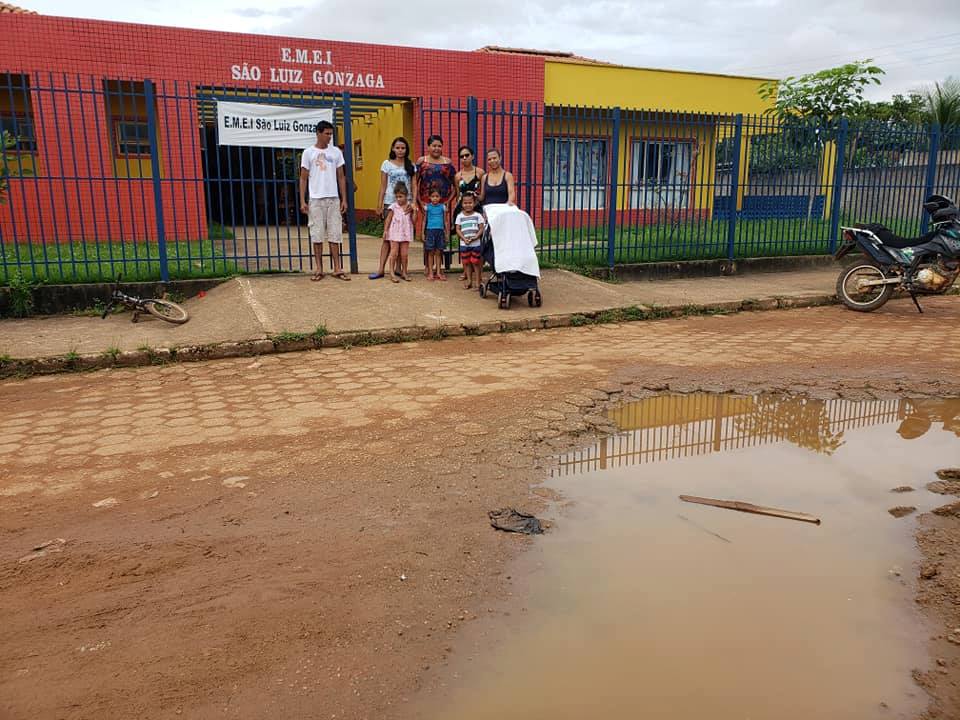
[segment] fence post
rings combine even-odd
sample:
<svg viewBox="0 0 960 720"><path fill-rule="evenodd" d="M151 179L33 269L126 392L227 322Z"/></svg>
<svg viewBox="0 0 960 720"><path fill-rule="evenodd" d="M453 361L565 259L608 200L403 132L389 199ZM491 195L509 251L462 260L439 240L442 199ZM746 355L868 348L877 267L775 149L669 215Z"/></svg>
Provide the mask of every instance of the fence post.
<svg viewBox="0 0 960 720"><path fill-rule="evenodd" d="M351 105L350 92L344 92L342 98L342 119L344 130L344 149L347 211L346 217L349 240L350 274L358 274L357 236L356 225L353 166L353 151Z"/></svg>
<svg viewBox="0 0 960 720"><path fill-rule="evenodd" d="M735 126L733 160L731 171L731 181L730 212L728 220L727 239L727 256L729 260L733 261L735 257L735 243L739 193L739 181L742 140L743 114L737 114L735 120Z"/></svg>
<svg viewBox="0 0 960 720"><path fill-rule="evenodd" d="M483 152L477 148L478 136L478 111L477 98L470 95L467 99L467 143L475 153ZM479 157L475 157L475 160L479 161Z"/></svg>
<svg viewBox="0 0 960 720"><path fill-rule="evenodd" d="M843 184L845 148L849 124L846 117L841 118L839 132L835 148L836 156L831 206L831 221L829 241L829 254L835 253L838 241L841 205L841 197Z"/></svg>
<svg viewBox="0 0 960 720"><path fill-rule="evenodd" d="M608 210L608 244L607 253L608 267L613 268L616 260L617 203L618 197L619 141L621 118L621 107L613 108L611 140L611 151L608 160L610 167Z"/></svg>
<svg viewBox="0 0 960 720"><path fill-rule="evenodd" d="M161 280L165 282L169 282L169 271L165 232L165 222L163 208L160 159L159 155L154 82L149 79L144 79L144 89L151 163L151 175L154 198L159 259Z"/></svg>
<svg viewBox="0 0 960 720"><path fill-rule="evenodd" d="M522 171L524 175L524 184L526 192L526 200L524 206L531 215L535 214L532 199L535 167L535 153L543 153L542 142L539 148L534 147L534 130L533 125L536 117L530 102L526 102L526 156Z"/></svg>
<svg viewBox="0 0 960 720"><path fill-rule="evenodd" d="M932 124L930 130L930 153L927 167L923 200L934 193L936 179L937 161L939 152L941 128L938 124ZM923 211L921 221L921 233L927 233L929 226L929 217L927 213Z"/></svg>

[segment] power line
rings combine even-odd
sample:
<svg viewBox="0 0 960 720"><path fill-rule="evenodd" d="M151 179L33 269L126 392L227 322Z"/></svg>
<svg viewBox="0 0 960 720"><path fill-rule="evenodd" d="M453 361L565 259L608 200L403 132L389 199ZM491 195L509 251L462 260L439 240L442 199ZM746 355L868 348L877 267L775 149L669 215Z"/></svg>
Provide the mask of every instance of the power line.
<svg viewBox="0 0 960 720"><path fill-rule="evenodd" d="M737 69L763 72L783 68L796 68L816 63L818 64L833 59L847 59L859 55L865 55L876 56L876 51L899 48L909 45L937 40L941 41L960 36L960 32L956 33L942 34L935 37L914 40L902 43L896 43L883 46L875 46L871 48L855 49L842 53L820 56L808 59L779 63L756 66L737 66ZM905 52L923 51L927 48L916 48ZM937 50L956 46L952 44L936 48Z"/></svg>
<svg viewBox="0 0 960 720"><path fill-rule="evenodd" d="M801 63L805 64L809 62L820 62L832 59L842 59L861 54L870 55L875 55L877 50L885 50L899 48L909 45L934 41L934 40L941 41L957 37L960 37L960 32L927 38L901 43L896 43L883 46L875 46L871 48L854 49L841 53L820 56L806 60L800 60L756 66L762 69L784 67L794 67ZM926 49L924 48L911 49L906 52L908 52Z"/></svg>
<svg viewBox="0 0 960 720"><path fill-rule="evenodd" d="M910 58L902 58L891 62L887 65L894 68L915 65L928 64L932 62L940 62L950 58L955 58L957 54L955 50L943 53L939 53L914 59Z"/></svg>

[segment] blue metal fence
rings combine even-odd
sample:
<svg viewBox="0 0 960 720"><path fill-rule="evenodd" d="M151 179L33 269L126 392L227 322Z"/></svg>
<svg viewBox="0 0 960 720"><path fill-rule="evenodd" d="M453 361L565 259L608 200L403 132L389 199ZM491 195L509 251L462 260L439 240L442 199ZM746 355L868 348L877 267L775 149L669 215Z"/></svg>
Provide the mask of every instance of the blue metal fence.
<svg viewBox="0 0 960 720"><path fill-rule="evenodd" d="M502 150L504 165L516 175L518 203L532 215L540 233L542 258L559 263L612 266L620 263L827 253L834 251L842 222L880 221L903 233L918 233L924 228L921 199L934 190L960 194L960 127L945 133L936 128L840 120L825 126L798 120L786 124L771 116L727 115L559 106L446 99L424 103L421 113L421 141L434 132L442 135L450 148L465 143L477 149L480 160L491 146Z"/></svg>
<svg viewBox="0 0 960 720"><path fill-rule="evenodd" d="M554 263L607 266L635 262L821 253L833 251L842 222L880 221L905 234L926 229L919 202L933 190L960 195L960 130L841 121L825 126L799 121L784 124L771 117L544 105L526 102L419 98L416 132L422 153L428 134L442 134L450 155L461 143L475 148L481 163L488 149L497 148L516 179L517 203L532 215L539 232L541 258ZM18 275L56 281L101 280L122 272L129 278L167 278L308 269L312 261L307 226L298 201L299 151L219 145L215 120L217 100L331 108L347 163L348 186L353 187L351 120L363 114L376 123L376 109L401 98L360 98L267 88L255 91L146 80L117 80L52 73L0 73L0 127L13 142L3 153L3 203L0 207L0 283ZM353 191L345 218L351 270L360 266ZM388 150L368 147L371 158Z"/></svg>

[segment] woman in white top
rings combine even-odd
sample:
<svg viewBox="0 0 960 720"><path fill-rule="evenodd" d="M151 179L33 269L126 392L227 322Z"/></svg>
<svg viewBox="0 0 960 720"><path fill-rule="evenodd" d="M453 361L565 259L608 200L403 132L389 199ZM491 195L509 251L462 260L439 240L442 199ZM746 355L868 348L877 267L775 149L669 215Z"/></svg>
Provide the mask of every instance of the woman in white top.
<svg viewBox="0 0 960 720"><path fill-rule="evenodd" d="M397 137L392 142L388 159L384 160L381 166L381 181L378 196L378 206L381 210L384 219L390 207L395 201L394 189L398 183L403 183L408 188L408 196L412 197L416 169L409 157L409 143L404 137ZM389 242L384 241L381 246L378 271L369 275L369 279L374 280L384 277L385 266L390 250ZM415 212L415 203L407 203L408 212Z"/></svg>

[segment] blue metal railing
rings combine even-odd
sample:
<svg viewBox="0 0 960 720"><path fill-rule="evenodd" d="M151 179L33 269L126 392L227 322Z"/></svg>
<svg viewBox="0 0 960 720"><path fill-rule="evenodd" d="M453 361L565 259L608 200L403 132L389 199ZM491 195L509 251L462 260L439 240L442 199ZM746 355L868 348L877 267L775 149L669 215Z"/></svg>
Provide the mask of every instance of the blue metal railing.
<svg viewBox="0 0 960 720"><path fill-rule="evenodd" d="M471 98L415 98L416 154L423 154L428 135L442 134L450 155L463 143L474 148L482 165L487 150L497 148L516 180L517 203L531 214L539 231L541 259L560 264L609 266L636 262L825 253L834 250L842 222L879 221L902 233L918 233L927 226L919 204L932 191L960 196L960 129L841 120L824 126L800 120L782 124L773 117L567 106ZM298 194L299 150L221 146L215 121L217 99L331 108L347 162L348 187L354 188L352 120L403 99L357 97L319 92L200 86L180 81L124 80L48 73L0 73L0 120L18 144L3 154L7 177L0 217L0 284L19 274L52 282L108 279L121 272L128 278L171 278L249 272L306 270L312 261L306 218L300 211ZM348 192L346 220L351 271L359 271L357 214L354 192ZM388 149L367 147L364 154L375 159Z"/></svg>

